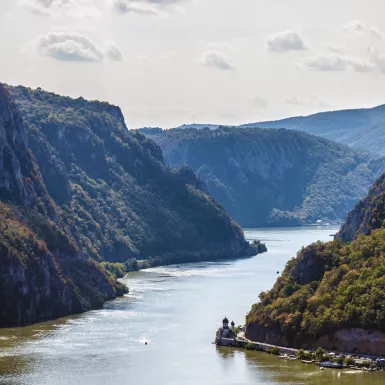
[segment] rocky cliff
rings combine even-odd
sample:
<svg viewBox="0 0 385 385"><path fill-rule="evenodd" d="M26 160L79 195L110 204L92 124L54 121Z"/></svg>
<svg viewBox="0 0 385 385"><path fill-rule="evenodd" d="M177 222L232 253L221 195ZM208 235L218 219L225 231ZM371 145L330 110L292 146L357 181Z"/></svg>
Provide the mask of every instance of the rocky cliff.
<svg viewBox="0 0 385 385"><path fill-rule="evenodd" d="M23 325L84 311L96 306L100 306L103 301L95 301L95 297L100 297L106 300L114 298L124 291L122 287L111 280L105 271L82 255L71 238L60 229L61 224L60 213L47 192L38 167L33 156L29 151L26 133L20 113L11 99L7 90L0 84L0 295L0 327ZM91 275L99 281L88 293L80 290L75 276L76 270L63 272L73 261L77 262L79 270L87 266ZM81 284L86 284L91 279L87 277Z"/></svg>
<svg viewBox="0 0 385 385"><path fill-rule="evenodd" d="M373 230L385 227L385 174L383 174L374 184L365 198L359 202L349 214L341 229L337 235L337 239L341 239L345 242L349 242L356 238L360 234L369 235Z"/></svg>
<svg viewBox="0 0 385 385"><path fill-rule="evenodd" d="M155 140L162 148L166 162L173 166L189 165L206 184L209 192L221 203L230 215L245 227L266 226L286 226L304 224L320 219L331 220L344 219L348 212L366 192L385 165L379 160L373 161L369 155L358 152L336 143L299 132L281 129L277 130L226 128L212 129L179 129L164 131L157 129L145 129L144 133Z"/></svg>
<svg viewBox="0 0 385 385"><path fill-rule="evenodd" d="M173 169L164 164L162 151L153 141L138 133L129 131L119 108L106 103L63 97L39 89L33 90L22 87L8 87L22 113L31 150L35 155L45 184L50 195L60 207L64 223L81 250L97 260L107 260L111 262L125 262L128 258L145 259L158 256L167 263L196 260L246 256L254 253L245 240L241 229L206 192L206 187L189 168Z"/></svg>
<svg viewBox="0 0 385 385"><path fill-rule="evenodd" d="M383 342L385 338L385 309L383 305L385 298L385 258L383 252L385 245L385 224L382 218L385 214L385 207L382 198L385 190L383 174L376 182L366 198L350 213L336 240L326 243L319 242L302 249L297 256L288 262L284 271L271 290L260 294L260 302L254 305L247 316L247 336L251 339L259 341L267 341L272 344L294 347L314 348L318 346L348 352L357 350L361 353L374 354L385 354ZM342 241L354 239L349 244Z"/></svg>
<svg viewBox="0 0 385 385"><path fill-rule="evenodd" d="M1 85L0 90L0 327L22 325L84 311L102 306L104 301L123 294L126 289L98 263L103 261L120 262L135 258L142 259L157 258L157 262L168 263L220 258L231 258L255 255L258 251L245 240L241 229L207 193L205 184L187 167L175 170L165 166L160 148L142 135L128 131L119 108L106 103L67 98L38 89L33 90L22 87L7 87L10 93Z"/></svg>

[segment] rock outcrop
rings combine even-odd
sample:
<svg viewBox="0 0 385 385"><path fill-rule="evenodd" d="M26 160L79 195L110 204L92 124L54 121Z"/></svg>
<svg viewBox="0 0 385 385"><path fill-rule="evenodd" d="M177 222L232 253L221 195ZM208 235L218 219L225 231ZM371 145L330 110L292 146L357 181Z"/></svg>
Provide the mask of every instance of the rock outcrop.
<svg viewBox="0 0 385 385"><path fill-rule="evenodd" d="M359 353L379 356L384 354L385 350L385 333L380 331L370 330L366 330L358 328L350 328L340 329L333 333L327 334L317 338L309 336L305 338L299 336L295 336L290 338L277 332L273 329L254 323L247 326L246 335L251 341L262 342L272 345L300 349L316 350L319 346L327 350L336 351L347 353Z"/></svg>
<svg viewBox="0 0 385 385"><path fill-rule="evenodd" d="M345 242L349 242L355 239L360 234L369 235L374 230L380 228L385 227L385 174L383 174L374 184L365 198L359 202L349 214L346 220L342 226L336 237L337 239L341 239Z"/></svg>

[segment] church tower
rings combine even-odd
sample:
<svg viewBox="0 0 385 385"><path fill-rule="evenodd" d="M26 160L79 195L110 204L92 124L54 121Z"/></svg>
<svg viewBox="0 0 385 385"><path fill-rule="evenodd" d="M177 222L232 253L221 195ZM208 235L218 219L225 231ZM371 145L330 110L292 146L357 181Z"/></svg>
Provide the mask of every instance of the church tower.
<svg viewBox="0 0 385 385"><path fill-rule="evenodd" d="M234 334L235 325L234 321L232 321L231 324L231 330Z"/></svg>
<svg viewBox="0 0 385 385"><path fill-rule="evenodd" d="M229 325L228 327L229 322L227 318L228 317L225 317L222 322L223 322L223 329L226 330L224 329L229 329Z"/></svg>

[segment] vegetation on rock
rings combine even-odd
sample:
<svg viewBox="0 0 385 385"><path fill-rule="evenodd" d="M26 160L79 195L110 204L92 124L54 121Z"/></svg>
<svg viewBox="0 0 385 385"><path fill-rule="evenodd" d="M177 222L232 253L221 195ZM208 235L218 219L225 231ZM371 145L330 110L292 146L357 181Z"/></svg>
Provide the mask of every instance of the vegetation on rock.
<svg viewBox="0 0 385 385"><path fill-rule="evenodd" d="M250 255L251 249L244 239L242 230L205 191L205 186L188 167L176 170L164 165L161 149L151 140L138 133L128 131L119 108L100 102L88 102L81 98L76 100L39 90L33 90L22 87L9 87L24 118L30 146L35 155L48 191L60 208L64 224L83 252L98 260L106 260L110 262L124 262L132 258L140 260L159 257L166 263Z"/></svg>
<svg viewBox="0 0 385 385"><path fill-rule="evenodd" d="M332 242L324 243L318 242L302 249L297 256L288 262L284 271L270 291L260 293L260 302L254 305L247 316L247 325L256 324L271 330L284 337L291 344L295 341L314 340L321 336L331 334L340 329L355 328L385 332L385 224L382 218L385 213L385 207L383 203L384 185L384 176L381 176L370 191L364 201L359 203L353 211L362 212L361 223L354 234L355 239L349 243L344 243L341 236ZM342 229L351 228L352 215L348 216L347 222ZM365 223L371 223L367 228Z"/></svg>
<svg viewBox="0 0 385 385"><path fill-rule="evenodd" d="M369 235L374 230L380 228L385 228L385 174L383 174L374 184L366 197L361 201L356 206L349 214L341 229L337 235L337 238L339 238L346 242L351 241L361 234Z"/></svg>
<svg viewBox="0 0 385 385"><path fill-rule="evenodd" d="M119 108L105 103L62 97L39 89L35 90L23 87L8 87L9 92L0 84L0 326L23 325L103 306L104 301L123 294L127 289L117 281L125 272L162 263L183 262L207 259L241 257L256 254L258 247L252 247L245 239L241 229L206 192L206 187L189 168L172 169L164 164L161 149L152 141L137 133L128 131Z"/></svg>

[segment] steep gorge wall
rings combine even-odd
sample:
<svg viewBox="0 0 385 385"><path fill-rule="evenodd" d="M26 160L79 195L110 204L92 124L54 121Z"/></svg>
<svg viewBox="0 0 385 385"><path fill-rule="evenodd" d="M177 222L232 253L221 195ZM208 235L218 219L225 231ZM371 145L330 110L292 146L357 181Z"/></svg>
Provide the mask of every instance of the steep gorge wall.
<svg viewBox="0 0 385 385"><path fill-rule="evenodd" d="M219 128L215 130L204 129L142 130L145 134L156 141L162 148L166 162L173 166L189 165L206 184L209 191L239 223L245 227L262 226L285 226L305 224L319 219L332 220L343 220L349 211L366 192L384 166L383 162L373 160L367 155L330 141L299 132L281 129L277 130L230 128Z"/></svg>
<svg viewBox="0 0 385 385"><path fill-rule="evenodd" d="M73 240L59 228L63 225L60 212L47 192L37 164L28 147L27 137L21 115L6 89L0 83L0 327L19 326L77 313L101 306L104 300L112 299L125 290L114 282L96 263L88 261L88 257L78 250ZM94 286L87 291L80 288L90 282ZM78 276L88 270L80 280Z"/></svg>

